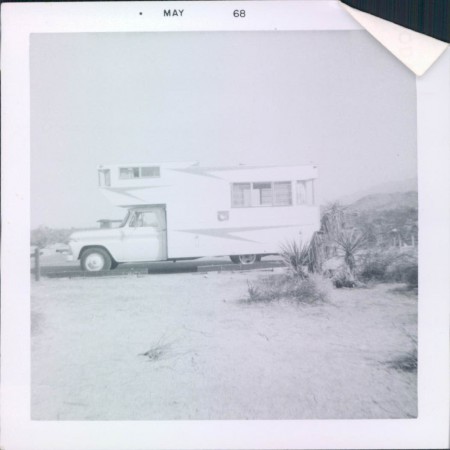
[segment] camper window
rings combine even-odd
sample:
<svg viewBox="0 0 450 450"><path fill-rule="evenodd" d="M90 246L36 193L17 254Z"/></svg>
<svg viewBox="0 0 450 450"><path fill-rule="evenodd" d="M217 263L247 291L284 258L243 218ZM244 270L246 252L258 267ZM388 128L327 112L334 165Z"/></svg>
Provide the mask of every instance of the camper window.
<svg viewBox="0 0 450 450"><path fill-rule="evenodd" d="M246 207L251 206L251 183L232 183L232 207Z"/></svg>
<svg viewBox="0 0 450 450"><path fill-rule="evenodd" d="M120 168L119 171L119 175L120 179L126 179L139 178L139 168L134 168L130 167L132 168Z"/></svg>
<svg viewBox="0 0 450 450"><path fill-rule="evenodd" d="M156 166L149 166L145 167L125 167L119 169L119 178L122 179L149 178L155 178L160 177L160 167Z"/></svg>
<svg viewBox="0 0 450 450"><path fill-rule="evenodd" d="M287 206L292 205L292 185L290 181L285 181L281 182L266 182L244 183L232 183L232 207L247 207L270 206Z"/></svg>
<svg viewBox="0 0 450 450"><path fill-rule="evenodd" d="M291 182L274 182L274 205L279 206L287 206L292 205L292 193Z"/></svg>
<svg viewBox="0 0 450 450"><path fill-rule="evenodd" d="M253 186L252 205L257 206L271 206L273 202L272 195L272 183L268 182L263 182L261 183L253 183L252 188Z"/></svg>
<svg viewBox="0 0 450 450"><path fill-rule="evenodd" d="M160 177L160 168L155 166L156 167L142 167L141 170L141 177Z"/></svg>

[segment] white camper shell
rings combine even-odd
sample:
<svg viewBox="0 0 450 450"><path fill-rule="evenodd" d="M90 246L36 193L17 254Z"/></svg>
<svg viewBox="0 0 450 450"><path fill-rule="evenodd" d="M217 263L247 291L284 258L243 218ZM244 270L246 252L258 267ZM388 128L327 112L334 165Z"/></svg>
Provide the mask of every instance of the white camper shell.
<svg viewBox="0 0 450 450"><path fill-rule="evenodd" d="M308 242L320 226L319 210L315 200L315 181L317 177L316 166L256 167L245 166L231 167L201 167L193 163L165 163L161 164L129 164L101 166L98 171L100 190L114 205L126 208L129 212L120 227L116 228L74 233L71 245L74 256L80 259L84 270L104 270L122 262L139 262L187 259L208 256L231 256L232 262L251 263L266 255L279 253L283 244L292 241Z"/></svg>

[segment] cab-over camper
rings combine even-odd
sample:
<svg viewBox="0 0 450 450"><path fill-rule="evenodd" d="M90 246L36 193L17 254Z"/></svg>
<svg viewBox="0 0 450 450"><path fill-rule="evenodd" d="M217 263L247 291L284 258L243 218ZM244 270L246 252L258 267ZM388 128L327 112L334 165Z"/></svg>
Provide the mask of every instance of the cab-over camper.
<svg viewBox="0 0 450 450"><path fill-rule="evenodd" d="M315 200L315 181L317 177L317 167L310 165L301 166L229 167L201 167L193 163L165 163L161 164L129 164L101 166L98 171L100 189L110 202L127 210L126 216L119 227L73 233L70 243L73 258L80 259L82 270L93 271L107 270L125 262L143 262L186 259L208 256L229 256L234 263L251 264L266 255L279 253L281 245L289 241L308 242L319 227L319 210Z"/></svg>

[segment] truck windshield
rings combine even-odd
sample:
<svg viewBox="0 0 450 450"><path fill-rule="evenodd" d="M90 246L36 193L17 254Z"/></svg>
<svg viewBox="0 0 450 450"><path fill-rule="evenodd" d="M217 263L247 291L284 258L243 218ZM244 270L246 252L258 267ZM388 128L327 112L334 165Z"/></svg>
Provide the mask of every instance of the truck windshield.
<svg viewBox="0 0 450 450"><path fill-rule="evenodd" d="M124 227L126 224L130 216L131 213L128 209L127 213L122 221L119 226L119 228Z"/></svg>

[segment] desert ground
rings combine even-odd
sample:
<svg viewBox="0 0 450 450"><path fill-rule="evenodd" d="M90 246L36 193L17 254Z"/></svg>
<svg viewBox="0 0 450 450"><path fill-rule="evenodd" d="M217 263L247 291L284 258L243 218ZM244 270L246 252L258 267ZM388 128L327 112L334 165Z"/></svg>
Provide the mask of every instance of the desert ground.
<svg viewBox="0 0 450 450"><path fill-rule="evenodd" d="M279 273L283 268L250 271L138 275L98 278L48 279L32 280L32 390L31 407L32 419L53 420L286 419L359 419L408 418L417 417L417 372L401 365L417 349L417 295L400 284L381 284L355 289L331 289L328 301L310 305L281 300L267 303L247 303L249 283Z"/></svg>

